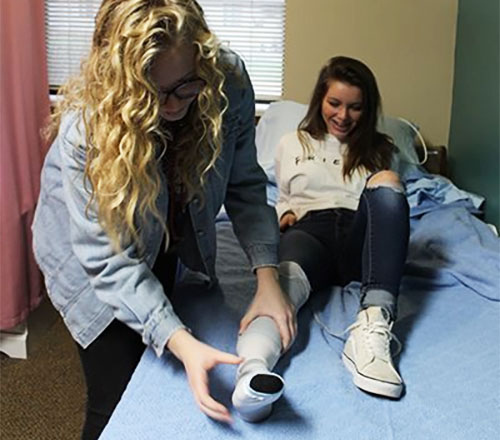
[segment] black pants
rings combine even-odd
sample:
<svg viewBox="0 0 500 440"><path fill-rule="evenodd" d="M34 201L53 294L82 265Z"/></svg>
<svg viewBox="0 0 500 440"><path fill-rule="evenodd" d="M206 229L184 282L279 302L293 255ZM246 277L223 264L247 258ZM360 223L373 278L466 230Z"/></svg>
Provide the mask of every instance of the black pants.
<svg viewBox="0 0 500 440"><path fill-rule="evenodd" d="M106 425L142 355L146 347L142 342L140 335L118 320L114 320L97 339L85 349L78 347L87 387L87 397L86 418L82 434L82 440L93 440L97 439Z"/></svg>
<svg viewBox="0 0 500 440"><path fill-rule="evenodd" d="M87 387L87 395L86 418L82 433L82 440L97 440L107 423L130 379L146 348L140 335L118 320L114 320L85 350L77 344ZM177 258L175 254L160 252L154 266L153 271L164 287L165 292L171 292L173 288Z"/></svg>
<svg viewBox="0 0 500 440"><path fill-rule="evenodd" d="M310 212L294 225L286 230L280 240L280 261L293 261L301 266L308 278L313 290L320 290L335 284L342 286L353 280L361 281L361 307L378 306L384 307L394 318L396 313L396 303L407 253L409 234L409 210L406 198L402 192L386 187L365 188L361 196L357 211L342 209L328 209Z"/></svg>

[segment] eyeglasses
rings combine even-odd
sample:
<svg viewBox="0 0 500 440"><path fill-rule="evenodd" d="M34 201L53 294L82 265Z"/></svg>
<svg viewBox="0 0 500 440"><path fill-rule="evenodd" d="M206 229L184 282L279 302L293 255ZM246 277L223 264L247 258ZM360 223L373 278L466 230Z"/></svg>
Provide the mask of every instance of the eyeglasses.
<svg viewBox="0 0 500 440"><path fill-rule="evenodd" d="M197 78L182 83L169 90L164 90L159 92L159 97L160 105L164 105L167 103L170 96L173 95L180 100L184 100L191 99L197 96L202 90L206 84L205 80Z"/></svg>

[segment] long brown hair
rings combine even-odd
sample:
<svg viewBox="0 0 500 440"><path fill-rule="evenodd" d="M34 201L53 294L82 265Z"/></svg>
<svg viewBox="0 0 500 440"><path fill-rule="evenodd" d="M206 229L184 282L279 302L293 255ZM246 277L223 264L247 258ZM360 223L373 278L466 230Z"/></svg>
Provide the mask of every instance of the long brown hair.
<svg viewBox="0 0 500 440"><path fill-rule="evenodd" d="M310 147L304 134L306 131L313 139L323 140L329 131L322 116L322 103L332 81L340 81L360 88L362 95L362 112L355 128L349 135L346 140L348 146L346 159L344 164L343 173L344 177L350 177L357 168L363 166L371 172L390 168L394 145L390 142L390 138L377 131L376 127L381 108L381 99L375 77L369 68L359 60L343 56L338 56L330 59L320 71L306 115L298 127L298 135L304 150L308 151Z"/></svg>

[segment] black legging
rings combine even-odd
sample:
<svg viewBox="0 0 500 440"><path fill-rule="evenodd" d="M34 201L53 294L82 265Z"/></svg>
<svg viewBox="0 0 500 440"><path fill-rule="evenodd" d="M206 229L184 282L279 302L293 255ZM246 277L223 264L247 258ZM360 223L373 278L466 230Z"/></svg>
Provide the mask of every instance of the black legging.
<svg viewBox="0 0 500 440"><path fill-rule="evenodd" d="M106 425L142 355L146 347L142 342L140 335L118 320L114 320L97 339L85 349L78 347L87 387L87 397L86 418L82 433L82 440L97 440Z"/></svg>

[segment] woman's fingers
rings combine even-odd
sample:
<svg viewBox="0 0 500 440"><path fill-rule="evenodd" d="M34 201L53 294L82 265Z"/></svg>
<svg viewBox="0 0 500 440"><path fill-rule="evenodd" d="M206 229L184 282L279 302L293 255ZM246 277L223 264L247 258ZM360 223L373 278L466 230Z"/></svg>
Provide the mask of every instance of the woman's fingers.
<svg viewBox="0 0 500 440"><path fill-rule="evenodd" d="M212 398L209 392L208 379L207 371L202 369L193 381L193 389L196 401L201 410L210 417L222 422L229 423L233 420L232 419L228 410L226 407Z"/></svg>
<svg viewBox="0 0 500 440"><path fill-rule="evenodd" d="M295 335L294 321L293 319L289 319L287 322L288 330L289 334L289 338L287 342L287 345L284 345L284 350L288 349L292 343L292 342L295 338L296 333Z"/></svg>
<svg viewBox="0 0 500 440"><path fill-rule="evenodd" d="M248 327L253 320L261 316L267 316L274 320L280 335L283 352L289 347L295 338L297 331L297 326L295 309L294 305L290 303L286 294L281 289L278 283L274 285L258 286L258 290L254 299L247 312L240 322L239 334L241 335Z"/></svg>
<svg viewBox="0 0 500 440"><path fill-rule="evenodd" d="M283 351L287 349L290 343L291 337L290 330L287 322L279 324L281 338L282 342L282 349Z"/></svg>
<svg viewBox="0 0 500 440"><path fill-rule="evenodd" d="M216 362L218 363L233 364L238 364L242 362L242 358L239 357L235 355L225 352L217 350L218 354L216 358Z"/></svg>
<svg viewBox="0 0 500 440"><path fill-rule="evenodd" d="M295 339L298 333L298 322L297 315L295 315L293 321L292 325L293 327L293 339Z"/></svg>
<svg viewBox="0 0 500 440"><path fill-rule="evenodd" d="M256 316L249 315L247 312L240 322L239 332L240 336L246 329L250 323L255 317Z"/></svg>
<svg viewBox="0 0 500 440"><path fill-rule="evenodd" d="M280 231L284 232L282 231L286 230L289 227L295 224L297 219L295 215L291 213L289 213L282 216L279 223Z"/></svg>
<svg viewBox="0 0 500 440"><path fill-rule="evenodd" d="M281 232L282 230L282 232L288 227L288 223L287 223L286 219L282 218L280 221L279 226Z"/></svg>
<svg viewBox="0 0 500 440"><path fill-rule="evenodd" d="M201 403L199 403L199 407L202 412L208 416L218 421L225 423L231 423L233 420L227 409L224 412L215 410L212 409L207 407Z"/></svg>
<svg viewBox="0 0 500 440"><path fill-rule="evenodd" d="M283 351L287 350L295 338L297 331L297 327L295 315L292 311L292 313L278 323L278 326L280 333L282 341Z"/></svg>
<svg viewBox="0 0 500 440"><path fill-rule="evenodd" d="M195 397L196 402L202 411L208 416L224 423L230 423L232 420L228 409L210 396L208 377L208 371L218 364L224 363L227 364L239 364L242 360L241 358L232 354L221 351L204 344L200 344L199 359L194 359L185 366L191 388Z"/></svg>

